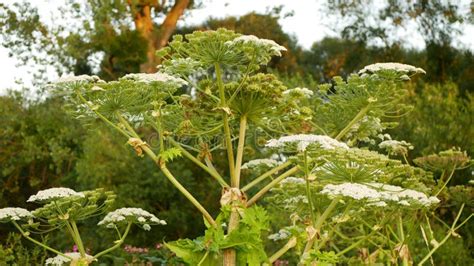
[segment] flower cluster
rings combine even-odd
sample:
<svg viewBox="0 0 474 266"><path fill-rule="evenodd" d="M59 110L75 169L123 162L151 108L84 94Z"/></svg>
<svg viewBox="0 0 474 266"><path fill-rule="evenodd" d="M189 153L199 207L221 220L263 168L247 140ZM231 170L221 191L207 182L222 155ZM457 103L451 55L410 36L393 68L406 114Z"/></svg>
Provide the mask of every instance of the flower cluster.
<svg viewBox="0 0 474 266"><path fill-rule="evenodd" d="M84 194L81 192L77 192L73 190L68 188L59 187L57 188L52 188L40 191L35 195L30 196L27 202L32 202L49 201L61 198L76 197L84 197Z"/></svg>
<svg viewBox="0 0 474 266"><path fill-rule="evenodd" d="M16 221L20 220L24 218L30 218L34 216L27 210L22 208L17 208L10 207L6 208L0 209L0 222L5 222Z"/></svg>
<svg viewBox="0 0 474 266"><path fill-rule="evenodd" d="M281 52L284 51L288 51L285 47L278 44L275 41L266 39L261 39L253 35L243 35L241 36L236 38L231 41L227 41L225 44L230 46L234 45L238 43L245 43L243 44L249 43L253 44L259 47L264 47L269 49L275 54L273 55L282 56Z"/></svg>
<svg viewBox="0 0 474 266"><path fill-rule="evenodd" d="M366 66L361 70L360 69L359 74L370 73L375 73L379 71L390 70L403 73L419 73L426 74L426 73L423 69L415 67L410 65L398 63L388 62L390 63L379 63L373 64Z"/></svg>
<svg viewBox="0 0 474 266"><path fill-rule="evenodd" d="M73 259L71 263L71 259L68 258L61 255L58 255L54 257L46 259L45 264L46 265L60 266L63 265L75 265L78 263L73 263L81 259L81 254L77 252L73 252L69 253L65 253L65 255ZM95 260L93 256L86 254L86 261L91 262Z"/></svg>
<svg viewBox="0 0 474 266"><path fill-rule="evenodd" d="M275 167L279 165L281 163L273 159L255 159L257 160L252 160L248 162L243 164L241 168L244 169L254 168L259 166L263 165L267 167Z"/></svg>
<svg viewBox="0 0 474 266"><path fill-rule="evenodd" d="M155 82L174 83L177 85L185 85L188 83L181 78L177 78L172 76L165 73L162 73L158 72L156 73L150 73L152 74L144 73L134 73L128 74L122 77L121 79L128 80L133 80L139 82L148 83Z"/></svg>
<svg viewBox="0 0 474 266"><path fill-rule="evenodd" d="M408 150L412 150L414 148L413 145L405 141L390 140L386 140L381 142L378 146L382 149L386 150L389 154L398 155L407 154Z"/></svg>
<svg viewBox="0 0 474 266"><path fill-rule="evenodd" d="M284 147L286 144L293 143L297 144L297 151L303 151L311 144L318 144L321 148L329 150L336 149L336 148L349 149L347 144L340 142L328 136L322 135L301 134L297 135L286 136L282 137L277 140L275 139L269 140L266 145L266 147L275 148Z"/></svg>
<svg viewBox="0 0 474 266"><path fill-rule="evenodd" d="M413 190L391 185L378 183L369 183L365 184L355 183L344 183L336 185L329 184L324 187L321 193L333 197L341 196L348 197L358 200L367 200L371 206L386 206L388 202L399 203L397 204L407 206L416 205L420 205L426 207L439 203L439 199L435 197L428 197L423 193Z"/></svg>
<svg viewBox="0 0 474 266"><path fill-rule="evenodd" d="M287 239L291 234L288 230L284 229L280 229L277 233L269 235L268 238L269 239L275 241Z"/></svg>
<svg viewBox="0 0 474 266"><path fill-rule="evenodd" d="M134 223L141 224L144 230L148 231L151 229L150 224L155 224L166 225L166 221L158 219L156 216L140 208L121 208L107 214L97 225L103 225L107 227L113 228L119 224L130 223Z"/></svg>
<svg viewBox="0 0 474 266"><path fill-rule="evenodd" d="M286 178L280 182L281 185L290 184L305 184L306 181L302 178L294 177L288 177Z"/></svg>
<svg viewBox="0 0 474 266"><path fill-rule="evenodd" d="M73 75L64 75L57 79L58 80L51 82L56 84L67 83L81 82L90 83L102 83L106 81L101 80L98 76L92 75L94 76L85 75L81 75L77 76Z"/></svg>
<svg viewBox="0 0 474 266"><path fill-rule="evenodd" d="M314 92L306 88L301 88L297 87L293 89L290 89L283 91L283 95L299 95L303 96L307 98L311 98L314 94Z"/></svg>

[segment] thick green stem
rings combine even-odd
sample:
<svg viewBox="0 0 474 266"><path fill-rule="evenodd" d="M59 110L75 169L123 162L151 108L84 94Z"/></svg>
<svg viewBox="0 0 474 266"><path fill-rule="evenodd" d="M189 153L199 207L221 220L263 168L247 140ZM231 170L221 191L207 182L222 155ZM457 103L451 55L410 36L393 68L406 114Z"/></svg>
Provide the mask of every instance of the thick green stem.
<svg viewBox="0 0 474 266"><path fill-rule="evenodd" d="M335 208L336 207L339 200L339 198L334 198L326 209L321 216L320 215L314 225L314 231L319 232L322 227L323 224L328 217ZM301 266L303 262L309 252L313 246L317 238L316 236L309 238L307 243L306 244L302 255L300 260L300 264Z"/></svg>
<svg viewBox="0 0 474 266"><path fill-rule="evenodd" d="M253 204L259 199L267 192L276 185L280 182L285 178L299 171L299 167L297 166L295 166L273 180L258 192L247 202L247 206L251 206Z"/></svg>
<svg viewBox="0 0 474 266"><path fill-rule="evenodd" d="M398 218L397 229L399 238L401 241L399 249L400 250L399 252L401 255L401 251L402 251L405 244L405 235L403 225L403 221L401 216L400 214ZM401 257L403 266L407 266L410 265L409 260L410 259L406 256L402 256L404 257Z"/></svg>
<svg viewBox="0 0 474 266"><path fill-rule="evenodd" d="M292 237L285 245L271 256L270 255L269 262L271 264L275 262L275 261L287 252L287 251L296 246L297 242L297 238L296 237ZM264 264L267 265L269 264Z"/></svg>
<svg viewBox="0 0 474 266"><path fill-rule="evenodd" d="M218 226L212 217L205 208L201 205L199 201L192 196L179 182L172 174L167 168L165 163L160 161L159 165L161 170L174 186L192 203L203 215L208 222L213 226Z"/></svg>
<svg viewBox="0 0 474 266"><path fill-rule="evenodd" d="M219 182L219 184L223 187L229 187L229 186L225 181L219 174L218 172L213 169L210 168L204 164L200 161L177 142L170 138L168 138L168 140L172 145L181 150L182 154L186 157L204 170L208 173Z"/></svg>
<svg viewBox="0 0 474 266"><path fill-rule="evenodd" d="M245 192L268 177L282 170L292 164L291 160L286 162L266 172L249 183L242 188L242 191Z"/></svg>
<svg viewBox="0 0 474 266"><path fill-rule="evenodd" d="M123 234L121 234L121 238L118 240L114 242L117 243L113 246L95 255L94 256L95 259L99 258L99 257L108 253L116 249L122 245L125 239L128 234L131 227L132 223L128 223L126 228Z"/></svg>
<svg viewBox="0 0 474 266"><path fill-rule="evenodd" d="M452 171L451 171L449 176L446 181L445 181L441 179L441 182L443 182L443 185L442 186L437 192L434 196L438 196L444 189L450 181L453 176L454 173L456 169L454 167Z"/></svg>
<svg viewBox="0 0 474 266"><path fill-rule="evenodd" d="M241 168L243 159L243 155L245 143L245 137L247 124L247 120L246 116L242 116L240 120L239 135L239 139L238 143L236 161L234 178L234 182L230 182L234 185L232 186L239 188L240 186L240 182Z"/></svg>
<svg viewBox="0 0 474 266"><path fill-rule="evenodd" d="M235 168L234 170L235 163L233 151L232 138L229 123L229 118L227 112L223 109L223 119L224 127L225 141L228 158L229 169L231 178L231 187L235 187L232 181L236 182L235 181ZM216 75L217 83L219 91L220 99L221 100L220 105L221 108L228 108L226 103L224 87L220 65L218 63L214 63Z"/></svg>
<svg viewBox="0 0 474 266"><path fill-rule="evenodd" d="M23 231L23 229L14 221L12 221L12 222L17 229L19 230L23 237L24 237L28 240L43 248L61 256L69 259L72 260L72 258L59 251L48 246L30 237L27 232Z"/></svg>
<svg viewBox="0 0 474 266"><path fill-rule="evenodd" d="M78 229L76 224L75 221L71 221L70 223L72 227L73 231L76 236L77 243L78 249L80 253L82 258L84 258L86 257L85 253L86 254L84 246Z"/></svg>
<svg viewBox="0 0 474 266"><path fill-rule="evenodd" d="M307 151L305 149L304 154L304 167L305 185L306 195L308 202L308 203L310 210L311 219L313 226L316 222L316 220L315 216L313 203L312 196L310 188L309 172L308 165L307 155Z"/></svg>
<svg viewBox="0 0 474 266"><path fill-rule="evenodd" d="M129 130L130 130L132 135L136 138L140 140L144 144L140 146L144 153L148 155L154 162L158 164L161 170L172 184L201 212L205 218L211 225L216 226L216 224L213 218L201 204L198 200L193 197L186 189L172 174L166 167L166 163L159 158L141 139L139 136L122 116L118 116L122 124Z"/></svg>
<svg viewBox="0 0 474 266"><path fill-rule="evenodd" d="M369 105L367 105L359 111L356 115L349 123L346 127L339 132L335 137L336 140L340 140L350 131L352 127L364 117L369 109Z"/></svg>

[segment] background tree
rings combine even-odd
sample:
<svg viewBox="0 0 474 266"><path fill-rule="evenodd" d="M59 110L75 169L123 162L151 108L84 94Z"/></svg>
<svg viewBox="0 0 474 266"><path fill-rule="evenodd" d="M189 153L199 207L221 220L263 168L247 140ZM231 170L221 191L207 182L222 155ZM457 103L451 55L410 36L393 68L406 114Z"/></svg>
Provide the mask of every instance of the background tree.
<svg viewBox="0 0 474 266"><path fill-rule="evenodd" d="M10 55L16 57L24 64L30 63L43 68L37 75L36 80L45 78L46 66L53 66L58 73L71 72L78 74L97 74L108 80L115 79L128 72L151 72L156 71L157 59L155 55L156 50L166 45L176 26L177 22L188 9L199 5L193 1L189 0L161 1L157 0L128 0L118 1L108 0L104 1L92 0L82 1L68 0L60 5L59 10L49 21L40 16L38 9L27 1L10 4L0 4L0 33L2 37L2 45L10 50Z"/></svg>
<svg viewBox="0 0 474 266"><path fill-rule="evenodd" d="M340 1L328 0L323 11L330 17L339 22L332 25L336 32L341 32L343 39L354 40L367 44L376 44L387 49L403 45L406 40L398 37L408 30L412 30L421 36L426 46L426 67L427 73L431 73L431 80L446 81L451 77L450 73L457 62L457 53L453 47L464 25L472 24L473 9L469 5L469 1L464 2L458 1L427 0L415 1L399 1L393 0L379 1L369 0L347 1Z"/></svg>

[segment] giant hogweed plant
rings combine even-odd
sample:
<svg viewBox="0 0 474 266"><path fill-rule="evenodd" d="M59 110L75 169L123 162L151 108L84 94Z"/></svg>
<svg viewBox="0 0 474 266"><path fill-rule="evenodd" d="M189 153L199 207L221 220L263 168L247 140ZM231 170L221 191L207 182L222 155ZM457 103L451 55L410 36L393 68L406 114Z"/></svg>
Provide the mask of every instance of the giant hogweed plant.
<svg viewBox="0 0 474 266"><path fill-rule="evenodd" d="M55 88L65 94L78 118L88 121L99 119L119 132L140 157L148 156L171 182L202 215L207 229L201 237L170 242L165 245L190 265L252 265L271 264L287 253L296 258L300 265L323 265L351 261L355 256L353 251L358 250L365 262L382 261L412 263L407 240L418 228L427 232L439 199L435 196L446 186L437 186L430 172L412 165L405 159L410 146L407 142L393 140L383 131L396 125L395 118L408 112L411 107L401 104L406 92L403 86L411 77L425 71L412 66L395 63L382 63L368 66L345 81L335 76L333 84L324 84L315 89L297 88L289 89L273 75L262 73L263 69L273 56L281 56L285 48L272 41L220 29L216 31L195 32L184 36L176 35L170 45L156 53L164 59L157 74L129 74L116 81L105 82L93 76L64 77L56 82ZM189 160L204 170L222 189L220 214L211 214L179 179L179 172L173 172L167 167L178 159ZM428 231L425 237L429 251L420 263L426 262L441 245ZM462 207L457 218L448 231L447 238L468 220L459 221ZM268 251L268 240L283 241L280 249ZM158 143L147 143L147 134L152 129L158 136ZM278 210L280 217L270 216L263 206ZM387 149L388 156L368 148L378 144L381 150ZM225 168L217 163L216 157L226 157ZM269 235L271 225L283 227Z"/></svg>
<svg viewBox="0 0 474 266"><path fill-rule="evenodd" d="M113 192L98 189L89 191L77 192L71 189L62 187L43 190L29 197L28 202L43 205L31 212L25 209L11 207L0 209L0 223L12 223L23 237L44 249L56 254L56 257L46 259L45 265L88 265L103 256L119 248L124 242L132 226L137 225L146 230L150 230L152 225L165 225L165 221L159 219L152 214L139 208L122 208L108 212L116 197ZM115 230L118 239L112 243L110 247L93 255L87 254L87 249L81 237L78 225L87 219L107 214L97 225ZM59 230L69 237L77 248L78 252L63 252L48 245L47 241L37 239L43 235Z"/></svg>

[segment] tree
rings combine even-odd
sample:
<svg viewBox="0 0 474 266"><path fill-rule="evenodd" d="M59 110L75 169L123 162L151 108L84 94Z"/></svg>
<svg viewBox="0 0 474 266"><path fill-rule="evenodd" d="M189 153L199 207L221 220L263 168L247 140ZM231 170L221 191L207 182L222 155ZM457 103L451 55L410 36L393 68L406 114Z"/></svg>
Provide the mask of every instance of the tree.
<svg viewBox="0 0 474 266"><path fill-rule="evenodd" d="M329 0L325 9L329 16L334 16L337 21L341 21L344 23L336 23L335 30L342 33L343 38L388 48L403 45L404 39L398 37L405 31L413 30L421 36L426 46L427 58L427 72L433 74L433 78L443 82L449 80L448 70L456 61L456 52L453 46L456 38L461 32L462 26L472 24L472 10L467 3L437 0L431 1L426 0L416 1L397 1L393 0L381 1L368 0L348 1L339 1Z"/></svg>
<svg viewBox="0 0 474 266"><path fill-rule="evenodd" d="M28 2L19 2L9 5L0 3L0 33L3 38L2 45L10 50L10 56L16 56L23 64L32 63L43 67L36 77L43 77L47 66L53 66L58 73L73 72L77 74L97 74L106 79L111 80L131 72L154 72L158 63L155 51L166 45L176 26L177 22L187 9L195 7L196 3L190 0L163 1L153 0L102 1L96 0L79 1L74 0L68 0L59 8L59 12L50 19L55 23L48 22L47 18L41 16L37 8ZM162 20L161 25L157 22Z"/></svg>

